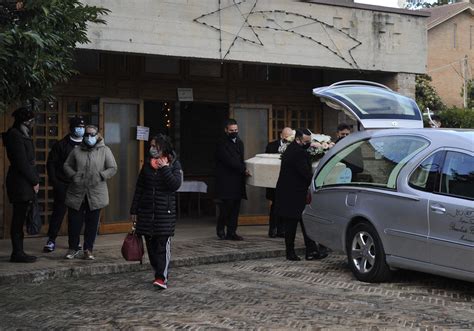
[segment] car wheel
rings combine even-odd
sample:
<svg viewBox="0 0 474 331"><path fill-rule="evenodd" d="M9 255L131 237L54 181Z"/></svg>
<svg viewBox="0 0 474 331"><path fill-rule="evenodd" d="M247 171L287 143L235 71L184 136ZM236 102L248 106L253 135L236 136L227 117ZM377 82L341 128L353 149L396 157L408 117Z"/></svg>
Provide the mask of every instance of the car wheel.
<svg viewBox="0 0 474 331"><path fill-rule="evenodd" d="M385 260L385 255L382 243L374 227L366 222L356 224L356 225L351 228L348 233L346 245L347 249L348 262L352 272L358 280L365 282L382 282L387 280L391 277L391 272Z"/></svg>

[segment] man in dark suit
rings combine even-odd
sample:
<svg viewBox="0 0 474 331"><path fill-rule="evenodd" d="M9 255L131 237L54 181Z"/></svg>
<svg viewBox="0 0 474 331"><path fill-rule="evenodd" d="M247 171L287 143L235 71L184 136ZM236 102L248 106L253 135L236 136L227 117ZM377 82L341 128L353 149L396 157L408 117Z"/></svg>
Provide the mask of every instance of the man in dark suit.
<svg viewBox="0 0 474 331"><path fill-rule="evenodd" d="M312 170L309 155L306 150L311 145L311 132L307 129L296 129L295 139L287 148L282 157L280 172L276 188L276 215L282 218L285 226L286 259L299 262L300 258L296 254L294 248L294 244L297 226L299 222L303 233L306 250L306 260L320 259L327 256L327 252L319 249L319 245L308 237L303 224L301 215L305 207L307 191L311 181L312 175Z"/></svg>
<svg viewBox="0 0 474 331"><path fill-rule="evenodd" d="M244 159L244 146L242 141L238 136L238 127L237 122L233 119L228 119L224 127L225 135L217 144L216 155L216 197L220 200L219 209L219 213L216 230L219 239L236 240L244 240L236 232L238 224L238 217L242 198L246 199L245 177L249 175L249 173L245 166Z"/></svg>
<svg viewBox="0 0 474 331"><path fill-rule="evenodd" d="M266 199L271 201L271 205L269 217L269 232L268 234L270 238L280 237L284 239L284 226L280 220L275 214L275 189L271 188L266 188ZM279 153L279 149L283 146L290 143L289 138L293 135L293 131L290 127L285 127L280 134L280 139L274 141L269 143L266 147L265 153L271 154L275 154Z"/></svg>

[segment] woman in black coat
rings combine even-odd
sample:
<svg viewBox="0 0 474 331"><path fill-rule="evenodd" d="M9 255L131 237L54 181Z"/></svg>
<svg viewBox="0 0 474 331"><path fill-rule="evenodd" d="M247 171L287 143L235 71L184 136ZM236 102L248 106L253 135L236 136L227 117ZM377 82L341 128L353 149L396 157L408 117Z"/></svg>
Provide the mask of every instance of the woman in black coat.
<svg viewBox="0 0 474 331"><path fill-rule="evenodd" d="M135 222L136 233L145 237L149 259L155 273L155 278L153 285L161 289L167 288L168 272L168 267L170 260L170 246L171 238L174 234L176 219L176 202L175 193L182 184L182 173L181 166L173 150L169 137L160 134L151 138L150 144L149 155L140 172L130 212L132 221Z"/></svg>
<svg viewBox="0 0 474 331"><path fill-rule="evenodd" d="M32 202L36 199L36 195L39 190L39 176L35 164L35 154L33 141L31 137L31 133L34 123L34 112L25 108L18 108L13 114L15 121L12 127L5 133L3 133L3 140L6 147L7 154L10 164L7 175L6 180L7 193L10 201L13 205L13 214L11 226L11 235L12 247L11 262L35 262L37 257L26 254L23 249L23 240L24 236L23 229Z"/></svg>

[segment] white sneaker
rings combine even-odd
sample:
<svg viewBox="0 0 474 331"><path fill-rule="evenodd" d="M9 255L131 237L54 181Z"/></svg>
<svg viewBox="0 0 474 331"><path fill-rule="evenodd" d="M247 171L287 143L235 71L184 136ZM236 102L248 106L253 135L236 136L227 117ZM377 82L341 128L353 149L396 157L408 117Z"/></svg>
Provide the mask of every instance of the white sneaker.
<svg viewBox="0 0 474 331"><path fill-rule="evenodd" d="M65 256L66 259L71 259L80 258L83 254L82 250L69 250L67 254Z"/></svg>
<svg viewBox="0 0 474 331"><path fill-rule="evenodd" d="M84 259L87 260L95 260L95 258L92 253L91 251L87 250L85 250L83 256Z"/></svg>

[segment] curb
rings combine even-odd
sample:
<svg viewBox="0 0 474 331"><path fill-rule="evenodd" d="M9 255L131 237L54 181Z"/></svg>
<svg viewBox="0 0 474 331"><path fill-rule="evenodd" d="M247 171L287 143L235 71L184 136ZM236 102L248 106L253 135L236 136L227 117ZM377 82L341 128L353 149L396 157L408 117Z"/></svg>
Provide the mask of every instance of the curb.
<svg viewBox="0 0 474 331"><path fill-rule="evenodd" d="M85 276L122 273L150 270L150 265L148 261L141 264L134 262L128 262L121 260L121 261L105 263L96 262L89 265L77 265L58 268L9 273L0 275L0 285L22 283L38 283L49 280ZM209 264L223 263L259 259L279 257L285 256L285 249L273 249L275 250L241 252L222 254L181 258L179 257L170 262L170 267L185 267ZM295 249L298 254L304 253L304 248Z"/></svg>

